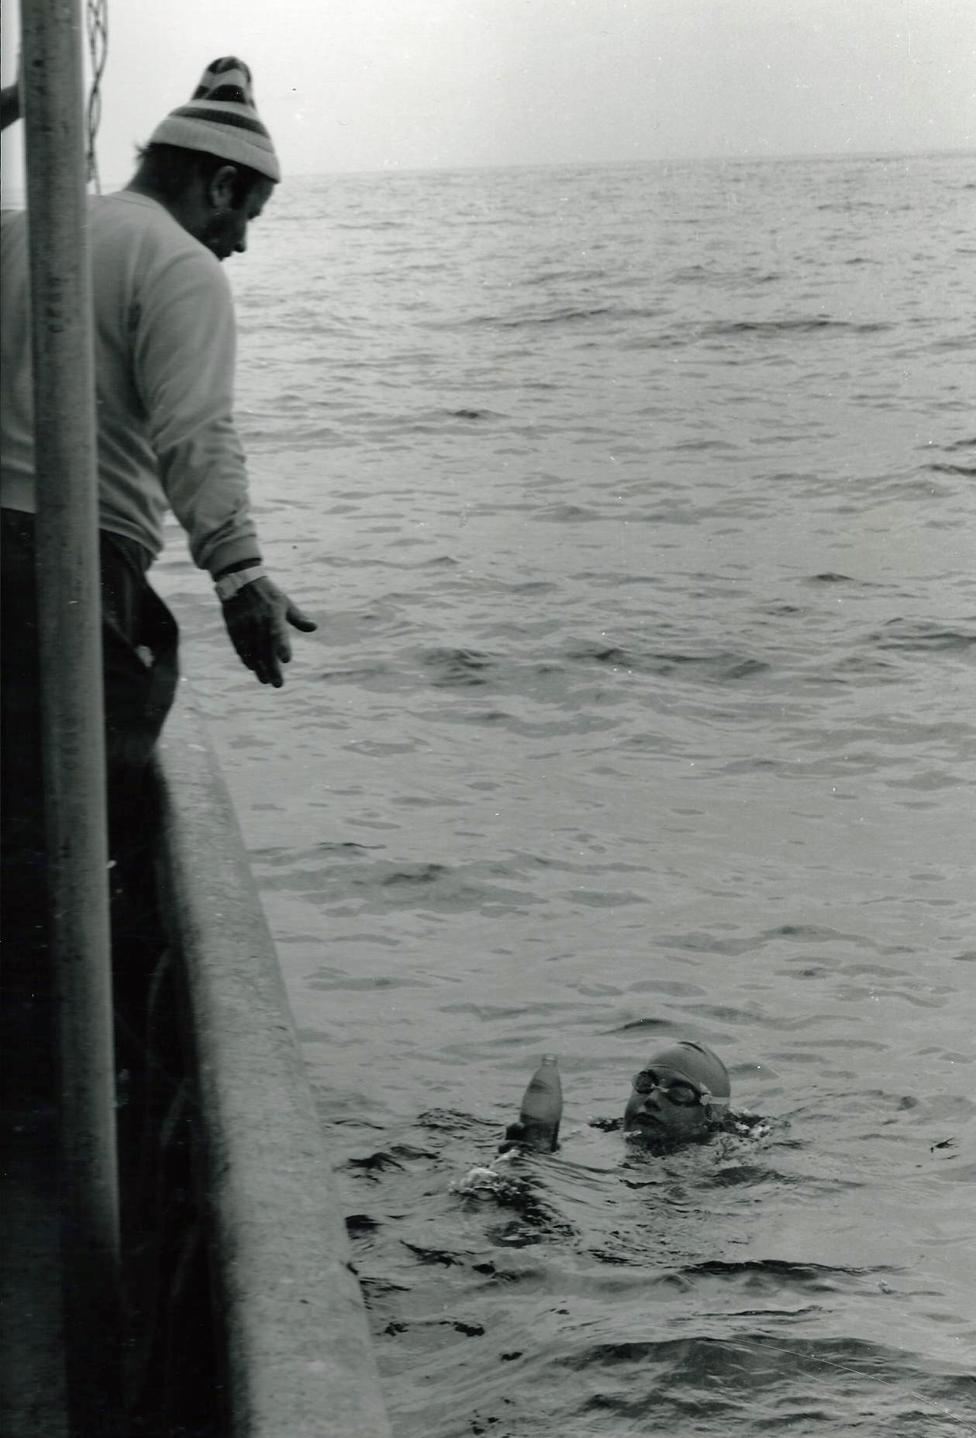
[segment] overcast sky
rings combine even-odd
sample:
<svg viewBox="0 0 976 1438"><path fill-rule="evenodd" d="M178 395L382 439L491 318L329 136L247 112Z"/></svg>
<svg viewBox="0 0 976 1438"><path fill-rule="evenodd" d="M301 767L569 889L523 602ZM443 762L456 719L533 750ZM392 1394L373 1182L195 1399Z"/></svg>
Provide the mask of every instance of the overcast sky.
<svg viewBox="0 0 976 1438"><path fill-rule="evenodd" d="M109 0L110 43L98 153L103 179L122 181L130 174L133 151L168 110L188 99L206 63L219 54L235 53L251 64L260 114L272 133L286 173L640 160L675 157L919 151L976 148L976 0L164 0ZM18 21L15 0L4 0L4 83L15 69ZM18 183L20 141L4 144L6 185Z"/></svg>

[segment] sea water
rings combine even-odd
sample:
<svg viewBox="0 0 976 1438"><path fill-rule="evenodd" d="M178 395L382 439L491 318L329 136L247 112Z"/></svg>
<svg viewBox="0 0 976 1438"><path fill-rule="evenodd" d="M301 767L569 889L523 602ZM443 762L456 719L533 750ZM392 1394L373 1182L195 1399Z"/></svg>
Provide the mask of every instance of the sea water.
<svg viewBox="0 0 976 1438"><path fill-rule="evenodd" d="M232 656L215 602L175 530L156 574L184 630L184 665L220 750L277 944L329 1151L337 1166L397 1438L775 1434L928 1438L976 1433L976 1256L973 1185L976 1178L975 435L972 375L976 156L949 155L290 178L231 265L240 322L239 417L266 556L278 582L320 621L314 637L298 636L284 691L262 690ZM731 1068L734 1107L763 1116L760 1128L665 1158L647 1157L589 1119L621 1115L631 1076L661 1042L684 1036L713 1044ZM565 1103L560 1152L511 1160L509 1187L465 1192L464 1175L488 1166L543 1052L559 1053Z"/></svg>

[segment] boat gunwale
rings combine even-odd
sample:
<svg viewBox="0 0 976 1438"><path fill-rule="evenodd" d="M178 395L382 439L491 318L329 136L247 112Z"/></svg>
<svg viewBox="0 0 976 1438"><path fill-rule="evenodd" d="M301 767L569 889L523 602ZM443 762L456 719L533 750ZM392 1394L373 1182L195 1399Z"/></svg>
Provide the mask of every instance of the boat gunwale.
<svg viewBox="0 0 976 1438"><path fill-rule="evenodd" d="M158 748L156 767L162 793L158 877L168 939L181 960L198 1094L211 1257L227 1372L223 1375L231 1432L265 1438L285 1432L300 1438L391 1438L361 1291L355 1277L343 1215L297 1039L280 966L248 863L234 808L204 726L191 704L185 681Z"/></svg>

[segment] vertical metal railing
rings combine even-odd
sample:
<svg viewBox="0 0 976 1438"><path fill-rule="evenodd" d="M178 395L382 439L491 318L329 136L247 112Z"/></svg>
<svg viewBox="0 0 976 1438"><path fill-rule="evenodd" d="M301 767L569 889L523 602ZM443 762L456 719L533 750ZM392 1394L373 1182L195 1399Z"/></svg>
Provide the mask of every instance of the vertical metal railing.
<svg viewBox="0 0 976 1438"><path fill-rule="evenodd" d="M78 0L22 0L23 82L30 242L37 497L37 552L45 798L50 880L50 932L58 992L61 1036L62 1248L68 1393L74 1433L115 1434L120 1350L118 1185L116 1152L97 515L95 417L90 263L88 247L81 20Z"/></svg>

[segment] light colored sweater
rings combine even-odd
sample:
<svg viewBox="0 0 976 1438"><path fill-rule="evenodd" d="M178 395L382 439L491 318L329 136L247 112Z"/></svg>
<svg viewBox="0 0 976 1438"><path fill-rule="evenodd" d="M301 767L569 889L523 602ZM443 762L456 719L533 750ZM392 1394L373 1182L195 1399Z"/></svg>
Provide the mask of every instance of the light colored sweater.
<svg viewBox="0 0 976 1438"><path fill-rule="evenodd" d="M168 506L186 531L194 562L212 573L260 554L249 507L245 460L232 417L235 355L235 323L230 286L218 260L157 202L145 196L125 191L89 202L95 330L99 509L100 528L137 540L155 557L162 548L164 515ZM2 402L0 406L0 505L29 512L35 510L27 228L24 212L7 212L2 218Z"/></svg>

